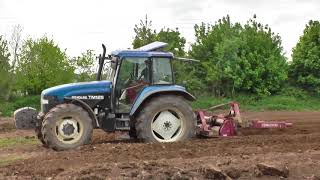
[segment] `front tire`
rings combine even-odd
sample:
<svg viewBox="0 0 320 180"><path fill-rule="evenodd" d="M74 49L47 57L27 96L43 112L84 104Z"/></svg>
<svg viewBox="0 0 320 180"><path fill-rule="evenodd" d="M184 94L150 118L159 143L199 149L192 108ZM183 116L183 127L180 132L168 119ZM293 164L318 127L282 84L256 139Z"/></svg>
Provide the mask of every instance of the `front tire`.
<svg viewBox="0 0 320 180"><path fill-rule="evenodd" d="M81 107L73 104L60 104L50 110L45 117L43 121L42 127L42 131L43 139L46 145L51 148L58 151L71 149L90 143L91 137L92 137L93 129L92 120L89 115L88 112Z"/></svg>
<svg viewBox="0 0 320 180"><path fill-rule="evenodd" d="M195 135L196 121L195 115L192 110L190 106L183 97L172 95L163 95L151 99L148 103L146 103L139 113L136 118L136 131L138 138L143 140L147 142L173 142L185 140L191 138Z"/></svg>
<svg viewBox="0 0 320 180"><path fill-rule="evenodd" d="M36 123L35 132L35 133L37 137L44 147L48 147L45 141L44 140L42 132L42 122L44 121L40 120L38 120L40 121Z"/></svg>

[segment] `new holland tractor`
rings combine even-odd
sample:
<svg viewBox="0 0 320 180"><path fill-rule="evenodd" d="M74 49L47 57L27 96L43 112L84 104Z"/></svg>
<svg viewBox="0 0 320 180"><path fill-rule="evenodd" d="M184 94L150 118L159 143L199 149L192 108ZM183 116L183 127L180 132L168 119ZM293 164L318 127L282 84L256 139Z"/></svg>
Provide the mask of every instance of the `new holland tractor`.
<svg viewBox="0 0 320 180"><path fill-rule="evenodd" d="M134 50L125 50L115 51L106 57L106 49L103 44L103 53L99 57L99 65L96 81L61 85L44 90L41 94L41 110L38 114L34 109L29 108L25 108L16 112L15 117L16 126L32 126L35 130L37 136L44 146L57 150L65 150L75 148L90 142L94 128L100 128L107 132L122 131L128 131L131 137L140 139L146 142L172 142L184 140L193 137L195 133L197 121L194 113L187 101L192 101L196 98L188 92L184 87L176 85L172 68L173 53L160 51L168 44L160 42L155 42Z"/></svg>

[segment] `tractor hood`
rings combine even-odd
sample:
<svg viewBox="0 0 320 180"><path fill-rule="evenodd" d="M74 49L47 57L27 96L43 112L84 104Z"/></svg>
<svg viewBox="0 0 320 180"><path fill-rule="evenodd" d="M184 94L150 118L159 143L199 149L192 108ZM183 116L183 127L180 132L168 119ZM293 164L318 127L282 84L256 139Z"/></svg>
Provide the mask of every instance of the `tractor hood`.
<svg viewBox="0 0 320 180"><path fill-rule="evenodd" d="M66 97L76 96L93 95L99 95L109 93L111 92L111 84L113 84L109 81L91 81L93 82L88 82L74 83L61 85L49 88L43 91L42 92L41 97L48 96L54 96L60 100L61 101Z"/></svg>

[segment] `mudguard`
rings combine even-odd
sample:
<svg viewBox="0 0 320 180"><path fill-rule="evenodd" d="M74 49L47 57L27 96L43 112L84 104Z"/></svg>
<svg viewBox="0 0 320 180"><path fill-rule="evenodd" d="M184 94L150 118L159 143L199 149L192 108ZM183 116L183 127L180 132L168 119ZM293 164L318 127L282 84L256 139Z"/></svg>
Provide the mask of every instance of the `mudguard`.
<svg viewBox="0 0 320 180"><path fill-rule="evenodd" d="M185 98L190 101L194 101L196 99L193 95L186 91L186 90L184 87L176 85L156 85L154 86L149 86L143 89L137 98L136 98L130 111L130 116L132 116L136 113L138 109L142 104L143 102L152 97L158 94L175 94L183 96Z"/></svg>

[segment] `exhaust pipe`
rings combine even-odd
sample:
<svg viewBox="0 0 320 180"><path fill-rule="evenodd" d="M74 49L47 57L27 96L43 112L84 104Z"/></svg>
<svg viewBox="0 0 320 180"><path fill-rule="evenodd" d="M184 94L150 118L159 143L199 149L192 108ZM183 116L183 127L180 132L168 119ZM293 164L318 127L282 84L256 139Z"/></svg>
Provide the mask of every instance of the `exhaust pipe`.
<svg viewBox="0 0 320 180"><path fill-rule="evenodd" d="M106 59L106 48L104 44L102 44L103 51L102 56L100 53L99 58L99 67L97 75L97 81L100 81L101 79L101 73L103 68L105 57Z"/></svg>

